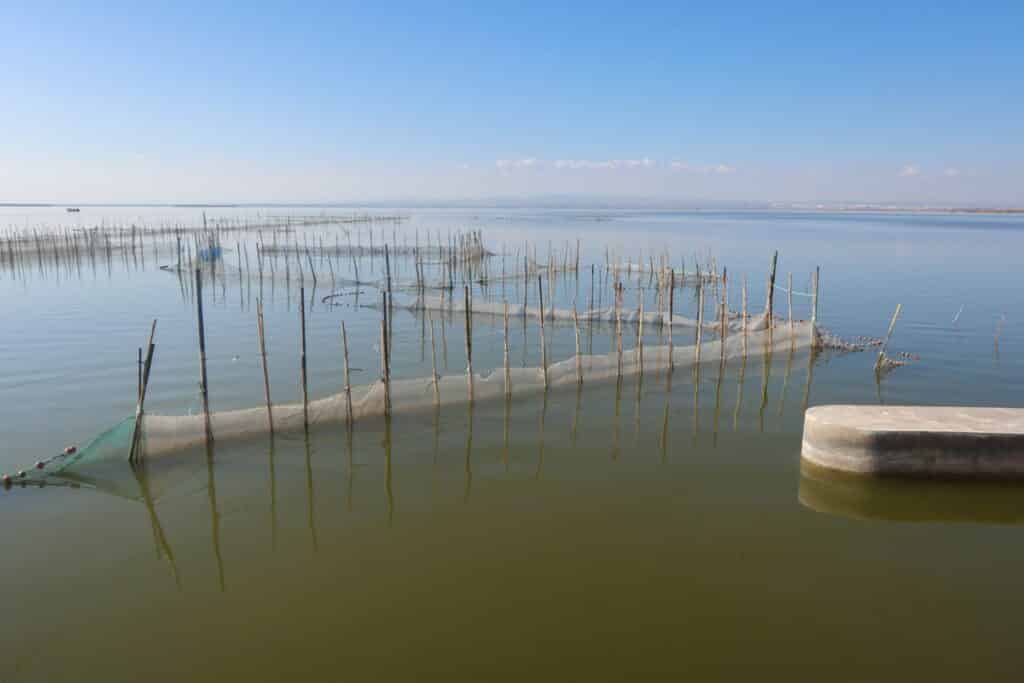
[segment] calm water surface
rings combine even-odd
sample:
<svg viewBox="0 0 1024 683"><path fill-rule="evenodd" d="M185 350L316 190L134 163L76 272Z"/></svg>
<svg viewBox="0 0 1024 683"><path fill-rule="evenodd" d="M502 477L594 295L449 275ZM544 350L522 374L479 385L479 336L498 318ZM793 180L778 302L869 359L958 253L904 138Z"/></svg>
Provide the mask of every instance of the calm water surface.
<svg viewBox="0 0 1024 683"><path fill-rule="evenodd" d="M1017 259L1024 242L1021 219L977 216L409 210L397 240L441 229L482 229L489 247L510 255L529 239L541 255L582 238L583 264L604 263L604 249L640 260L665 247L688 264L713 256L730 270L730 305L739 308L738 281L748 276L753 310L761 307L771 250L780 250L780 280L793 271L796 290L806 292L813 267L822 266L822 324L843 337L882 336L897 302L905 307L891 349L921 356L875 384L872 354L781 354L676 374L669 384L665 375L517 400L360 423L349 438L342 426L233 443L153 461L137 476L121 462L97 467L82 487L15 488L0 495L6 539L1 564L0 680L278 680L282 678L618 680L656 672L691 673L703 679L1014 680L1021 608L1015 591L1023 566L1024 489L1016 485L880 482L838 477L799 465L803 407L832 402L1020 405L1024 381ZM171 260L166 252L71 273L34 268L0 279L0 385L3 431L0 469L10 472L100 433L134 411L137 348L158 317L157 348L148 404L153 412L181 414L198 409L194 311L174 276L155 267ZM229 279L207 290L211 401L215 410L256 405L263 399L254 313L258 284ZM342 384L339 321L348 325L355 382L370 383L377 375L375 291L328 308L322 280L308 315L312 396L337 392ZM264 284L274 401L299 399L297 290ZM395 312L395 376L429 376L430 352L420 317ZM195 210L85 208L79 223L202 221ZM481 319L474 326L474 365L478 371L501 366L501 322ZM539 364L538 329L513 324L512 359L518 365ZM68 221L57 210L8 208L0 221L20 228ZM459 320L449 323L439 363L447 374L465 371ZM590 298L589 272L553 288L560 307ZM573 328L548 329L555 360L572 355ZM474 296L522 301L522 284L512 281ZM584 346L603 353L614 348L608 329L587 330ZM692 296L680 295L676 311L693 314ZM796 316L807 317L808 300L796 297ZM411 278L411 265L398 262L398 279Z"/></svg>

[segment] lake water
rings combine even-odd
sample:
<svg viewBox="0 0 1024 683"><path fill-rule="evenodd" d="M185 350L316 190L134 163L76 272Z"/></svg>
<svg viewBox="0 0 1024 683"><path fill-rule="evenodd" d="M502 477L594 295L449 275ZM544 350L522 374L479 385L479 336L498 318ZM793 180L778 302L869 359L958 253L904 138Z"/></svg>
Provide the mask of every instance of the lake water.
<svg viewBox="0 0 1024 683"><path fill-rule="evenodd" d="M1 564L0 680L267 680L284 678L617 680L657 672L690 673L703 679L1000 680L1015 678L1016 633L1024 625L1016 589L1024 558L1016 543L1024 516L1024 488L1014 485L864 481L800 467L799 453L804 407L839 402L1019 406L1024 386L1024 325L1020 316L1019 255L1024 244L1024 218L1008 216L738 212L366 209L408 218L400 224L374 224L375 237L401 243L458 230L478 230L511 272L524 241L536 245L540 260L581 240L581 273L558 278L550 293L560 308L589 301L591 264L604 265L606 254L643 262L668 250L675 265L714 260L729 269L729 306L739 309L739 282L748 277L751 311L762 309L770 254L779 250L779 284L792 271L795 291L808 292L813 269L821 266L820 323L842 338L883 337L896 304L904 305L890 349L918 358L875 382L873 353L775 354L673 376L670 391L664 374L501 402L482 402L358 424L350 436L342 424L224 444L153 461L136 477L124 462L104 463L84 486L0 489L5 541ZM15 272L0 266L0 401L3 429L0 470L11 473L98 434L135 412L137 352L157 318L157 347L146 406L152 413L183 414L199 411L195 307L176 276L157 267L177 259L166 242L156 252L59 267L29 262ZM229 277L208 285L205 299L211 408L260 406L264 393L254 316L259 280ZM367 385L379 376L377 292L371 288L329 307L327 264L314 261L319 277L315 295L307 281L310 394L316 399L343 387L340 322L347 323L354 384ZM300 400L298 292L294 284L263 282L271 384L275 403ZM0 227L51 229L57 225L203 223L200 209L84 207L79 215L54 208L0 208ZM422 317L394 312L394 378L430 376L430 347ZM474 324L474 365L478 373L502 366L502 321L480 317ZM448 320L437 360L444 375L465 373L462 321ZM538 328L513 324L513 364L539 365ZM523 285L518 279L476 288L473 297L521 302ZM553 360L572 356L575 331L565 324L547 329ZM300 227L286 239L333 245L339 226ZM225 267L238 263L234 239L254 257L254 234L224 235ZM584 350L613 351L609 327L585 329ZM208 218L284 215L281 209L207 209ZM692 288L677 296L677 314L694 315ZM397 258L395 280L412 279L413 263ZM646 279L632 276L625 300L629 308ZM366 258L360 273L381 275L383 263ZM796 317L809 317L809 299L796 296ZM645 343L664 343L664 331L654 328ZM596 295L611 304L610 284ZM324 209L288 209L306 217Z"/></svg>

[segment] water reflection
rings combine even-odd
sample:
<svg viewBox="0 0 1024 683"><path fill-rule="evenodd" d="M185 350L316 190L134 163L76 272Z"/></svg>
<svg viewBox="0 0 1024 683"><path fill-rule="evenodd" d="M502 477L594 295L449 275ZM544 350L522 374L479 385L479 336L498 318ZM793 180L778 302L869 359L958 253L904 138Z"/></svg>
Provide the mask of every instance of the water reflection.
<svg viewBox="0 0 1024 683"><path fill-rule="evenodd" d="M899 478L859 476L832 471L801 461L798 501L813 511L854 519L911 522L974 523L1024 525L1024 482L942 480L934 481Z"/></svg>

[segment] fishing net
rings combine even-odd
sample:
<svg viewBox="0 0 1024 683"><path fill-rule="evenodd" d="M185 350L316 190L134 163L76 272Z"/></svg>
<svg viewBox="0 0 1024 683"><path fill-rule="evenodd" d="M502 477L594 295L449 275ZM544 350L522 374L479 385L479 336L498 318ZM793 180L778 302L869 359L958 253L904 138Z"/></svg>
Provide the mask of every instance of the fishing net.
<svg viewBox="0 0 1024 683"><path fill-rule="evenodd" d="M499 368L483 373L466 374L392 380L388 389L382 381L352 391L351 416L356 421L383 416L389 398L392 415L429 411L434 407L503 399L506 393L514 397L540 394L545 390L575 385L581 377L585 387L605 384L640 374L664 373L669 367L669 346L661 345L604 354L579 355L542 367L520 368ZM711 365L738 359L745 355L756 356L810 347L813 333L810 323L800 321L792 326L780 324L773 329L751 330L702 343L699 364ZM206 419L202 414L178 416L147 414L142 421L144 454L149 457L199 446L206 442ZM345 422L350 401L344 392L308 402L272 405L273 426L276 433L302 429L304 424L315 425ZM245 439L269 432L270 420L266 406L245 409L214 412L209 415L210 431L217 442ZM698 364L697 346L689 345L672 347L671 358L676 371L694 367ZM123 456L128 451L122 440Z"/></svg>

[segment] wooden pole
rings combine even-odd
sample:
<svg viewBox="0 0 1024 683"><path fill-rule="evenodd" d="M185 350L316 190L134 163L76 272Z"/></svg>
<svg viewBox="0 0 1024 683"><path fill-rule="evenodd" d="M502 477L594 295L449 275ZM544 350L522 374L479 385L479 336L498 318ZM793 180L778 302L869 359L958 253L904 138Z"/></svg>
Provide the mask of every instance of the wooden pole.
<svg viewBox="0 0 1024 683"><path fill-rule="evenodd" d="M548 378L547 351L545 335L544 310L544 304L542 280L539 274L537 278L538 284L540 310L540 330L541 354L543 378L543 384L545 391L548 387Z"/></svg>
<svg viewBox="0 0 1024 683"><path fill-rule="evenodd" d="M747 278L744 274L742 285L742 324L743 354L746 358L748 347L748 318L747 295Z"/></svg>
<svg viewBox="0 0 1024 683"><path fill-rule="evenodd" d="M811 345L812 349L817 347L818 341L818 336L816 330L816 326L818 311L819 288L820 282L820 266L815 269L813 280L812 306L811 325Z"/></svg>
<svg viewBox="0 0 1024 683"><path fill-rule="evenodd" d="M704 304L705 296L705 289L703 281L698 283L698 300L697 323L695 353L695 362L698 367L701 360L701 351L702 343Z"/></svg>
<svg viewBox="0 0 1024 683"><path fill-rule="evenodd" d="M788 323L791 340L791 346L794 342L794 330L793 307L793 276L791 271L788 275L787 287L788 285Z"/></svg>
<svg viewBox="0 0 1024 683"><path fill-rule="evenodd" d="M897 320L900 315L902 306L901 304L897 304L897 306L890 323L887 334L879 353L874 369L876 374L880 372L886 353L887 348L894 331Z"/></svg>
<svg viewBox="0 0 1024 683"><path fill-rule="evenodd" d="M573 316L575 332L575 337L576 351L575 360L577 379L577 383L582 385L583 381L582 356L581 351L580 333L578 315L576 305L574 301L573 310Z"/></svg>
<svg viewBox="0 0 1024 683"><path fill-rule="evenodd" d="M261 356L264 382L266 409L267 408L269 435L274 435L274 428L271 398L269 380L269 374L267 358L265 338L265 329L264 312L262 298L257 298L257 318L259 347Z"/></svg>
<svg viewBox="0 0 1024 683"><path fill-rule="evenodd" d="M617 380L621 382L623 370L623 348L622 329L621 312L622 284L616 281L615 285L616 295L615 304L616 326L617 373Z"/></svg>
<svg viewBox="0 0 1024 683"><path fill-rule="evenodd" d="M506 300L504 307L504 342L503 353L504 369L505 391L506 401L511 395L510 351L509 336L509 305Z"/></svg>
<svg viewBox="0 0 1024 683"><path fill-rule="evenodd" d="M144 414L144 406L153 356L155 350L154 337L157 322L155 318L152 323L147 349L138 395L135 422L129 456L129 462L134 464L139 456L138 450L141 433L142 421Z"/></svg>
<svg viewBox="0 0 1024 683"><path fill-rule="evenodd" d="M640 379L643 377L644 362L643 353L643 333L644 311L644 301L643 299L644 293L643 289L638 288L638 297L639 301L638 312L637 351L637 355Z"/></svg>
<svg viewBox="0 0 1024 683"><path fill-rule="evenodd" d="M350 429L353 422L352 399L351 394L350 371L347 337L347 329L343 320L341 326L343 346L344 370L344 374L346 401L346 420Z"/></svg>
<svg viewBox="0 0 1024 683"><path fill-rule="evenodd" d="M304 286L300 286L300 325L301 331L300 336L301 340L300 359L301 384L303 399L303 421L304 429L308 429L308 397L306 339L306 330L305 309Z"/></svg>
<svg viewBox="0 0 1024 683"><path fill-rule="evenodd" d="M389 349L388 350L389 340L387 302L388 297L386 292L382 293L384 305L381 324L381 348L382 380L384 385L385 397L384 413L386 417L390 417L391 411L390 378Z"/></svg>
<svg viewBox="0 0 1024 683"><path fill-rule="evenodd" d="M464 284L464 311L465 325L466 345L467 367L467 378L469 399L472 403L474 396L474 386L472 360L472 341L471 316L469 286Z"/></svg>
<svg viewBox="0 0 1024 683"><path fill-rule="evenodd" d="M669 286L669 291L668 318L669 322L668 331L668 368L670 375L674 370L674 344L673 340L674 308L675 273L674 269L670 269Z"/></svg>
<svg viewBox="0 0 1024 683"><path fill-rule="evenodd" d="M768 280L768 287L766 309L769 330L774 327L774 311L773 307L774 293L774 289L776 278L776 272L778 256L778 250L773 253Z"/></svg>
<svg viewBox="0 0 1024 683"><path fill-rule="evenodd" d="M435 340L434 329L434 322L431 318L430 323L430 338L432 358L432 383L435 406L439 405L440 400L438 378Z"/></svg>
<svg viewBox="0 0 1024 683"><path fill-rule="evenodd" d="M195 272L195 294L196 298L200 370L200 392L203 414L206 440L208 444L213 442L213 437L209 410L208 389L208 380L206 362L205 328L203 311L202 280L201 268L196 267Z"/></svg>

